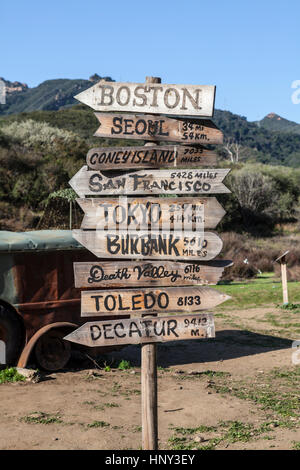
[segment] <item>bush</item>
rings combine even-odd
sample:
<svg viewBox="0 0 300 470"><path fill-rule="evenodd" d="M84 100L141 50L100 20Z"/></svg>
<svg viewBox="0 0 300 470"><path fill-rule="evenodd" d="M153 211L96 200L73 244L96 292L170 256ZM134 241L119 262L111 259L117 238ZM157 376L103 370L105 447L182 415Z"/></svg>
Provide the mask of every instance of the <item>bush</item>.
<svg viewBox="0 0 300 470"><path fill-rule="evenodd" d="M294 170L290 168L278 167L268 165L256 164L239 164L233 168L231 172L225 180L225 184L233 192L230 194L219 195L218 199L223 206L227 213L218 227L219 231L233 230L240 233L245 231L257 236L271 236L277 224L281 224L287 222L295 222L297 205L299 204L300 188L300 170Z"/></svg>
<svg viewBox="0 0 300 470"><path fill-rule="evenodd" d="M232 267L225 269L222 280L229 280L250 279L262 272L273 272L275 268L278 274L277 264L273 262L285 249L279 239L277 243L275 243L271 240L257 240L251 237L231 232L222 234L223 245L222 258L232 260L234 264ZM297 254L295 251L295 259L297 259ZM298 255L298 260L300 263L300 258Z"/></svg>
<svg viewBox="0 0 300 470"><path fill-rule="evenodd" d="M19 374L16 368L7 368L0 371L0 384L10 382L25 381L26 379L23 375Z"/></svg>
<svg viewBox="0 0 300 470"><path fill-rule="evenodd" d="M1 131L4 136L22 144L26 147L33 148L37 146L40 146L44 148L51 148L59 141L65 144L69 144L78 139L78 137L72 132L54 127L53 127L46 123L42 122L38 122L30 119L19 122L12 122L1 127Z"/></svg>

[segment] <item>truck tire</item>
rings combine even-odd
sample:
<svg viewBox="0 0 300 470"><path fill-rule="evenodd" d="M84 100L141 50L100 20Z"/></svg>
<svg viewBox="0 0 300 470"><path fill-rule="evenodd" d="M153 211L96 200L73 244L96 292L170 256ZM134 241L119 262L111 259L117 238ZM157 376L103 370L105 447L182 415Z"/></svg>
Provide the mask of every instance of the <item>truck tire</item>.
<svg viewBox="0 0 300 470"><path fill-rule="evenodd" d="M24 340L24 336L21 322L17 314L12 310L0 304L0 340L5 343L5 364L14 366L17 364L22 348Z"/></svg>
<svg viewBox="0 0 300 470"><path fill-rule="evenodd" d="M39 367L47 371L51 371L51 372L63 369L67 364L71 356L71 344L63 339L66 334L69 333L69 329L63 329L57 328L49 331L42 335L38 340L35 346L35 358L37 363Z"/></svg>

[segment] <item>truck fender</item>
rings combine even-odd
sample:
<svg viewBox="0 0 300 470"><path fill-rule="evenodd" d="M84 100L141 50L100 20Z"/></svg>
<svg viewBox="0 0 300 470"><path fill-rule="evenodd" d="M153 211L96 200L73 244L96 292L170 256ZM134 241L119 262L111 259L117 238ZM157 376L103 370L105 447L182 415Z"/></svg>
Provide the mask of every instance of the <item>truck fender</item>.
<svg viewBox="0 0 300 470"><path fill-rule="evenodd" d="M53 329L58 329L67 328L74 329L78 328L78 325L73 323L67 322L56 322L47 325L41 328L34 334L26 345L21 354L18 362L17 367L25 368L26 367L31 354L38 339L42 336L47 332Z"/></svg>

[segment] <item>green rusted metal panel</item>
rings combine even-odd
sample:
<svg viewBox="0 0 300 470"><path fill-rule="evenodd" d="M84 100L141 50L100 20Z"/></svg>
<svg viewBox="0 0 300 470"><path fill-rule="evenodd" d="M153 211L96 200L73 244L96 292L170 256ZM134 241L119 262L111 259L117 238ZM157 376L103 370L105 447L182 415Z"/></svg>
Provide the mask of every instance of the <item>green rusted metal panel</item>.
<svg viewBox="0 0 300 470"><path fill-rule="evenodd" d="M13 254L6 253L0 252L0 299L5 301L10 304L16 304L19 300L18 298L16 284L14 278L14 259Z"/></svg>
<svg viewBox="0 0 300 470"><path fill-rule="evenodd" d="M36 251L50 250L49 251L55 250L82 249L82 247L72 236L72 230L42 230L40 231L16 232L0 231L0 252Z"/></svg>

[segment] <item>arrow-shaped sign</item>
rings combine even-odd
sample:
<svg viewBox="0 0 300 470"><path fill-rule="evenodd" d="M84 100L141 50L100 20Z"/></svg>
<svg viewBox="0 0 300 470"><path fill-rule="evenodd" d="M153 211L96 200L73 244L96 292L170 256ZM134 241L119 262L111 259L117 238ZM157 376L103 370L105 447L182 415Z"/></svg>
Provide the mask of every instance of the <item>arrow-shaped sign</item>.
<svg viewBox="0 0 300 470"><path fill-rule="evenodd" d="M190 312L211 309L231 298L229 296L209 287L204 286L186 287L148 288L88 291L81 291L81 317L108 315L120 315L148 313L150 314L164 312Z"/></svg>
<svg viewBox="0 0 300 470"><path fill-rule="evenodd" d="M191 146L171 145L159 146L155 146L115 147L92 148L87 154L86 161L89 168L94 170L121 169L159 168L161 167L168 168L200 167L204 165L208 167L212 165L216 165L217 159L217 153L200 146Z"/></svg>
<svg viewBox="0 0 300 470"><path fill-rule="evenodd" d="M74 268L75 288L110 288L136 286L154 286L158 287L165 286L202 285L210 285L217 284L225 268L231 266L233 263L227 260L216 260L205 263L207 264L178 262L161 260L161 261L140 260L134 261L107 261L100 260L88 262L77 262L73 263Z"/></svg>
<svg viewBox="0 0 300 470"><path fill-rule="evenodd" d="M215 90L216 86L206 85L175 85L147 83L132 83L106 82L102 80L91 87L75 96L76 99L98 111L125 111L143 113L147 113L196 116L208 117L212 117L214 108Z"/></svg>
<svg viewBox="0 0 300 470"><path fill-rule="evenodd" d="M125 258L138 259L142 258L180 260L211 260L220 253L223 244L221 239L215 233L205 232L202 236L196 232L178 232L148 231L130 232L122 231L118 232L95 230L83 231L85 230L73 230L72 234L75 239L99 258Z"/></svg>
<svg viewBox="0 0 300 470"><path fill-rule="evenodd" d="M171 198L133 198L122 197L118 198L88 198L76 199L85 214L81 227L83 229L98 229L105 230L123 228L127 228L127 230L156 229L187 230L200 230L204 228L215 228L226 213L215 197L207 198L187 198L183 197Z"/></svg>
<svg viewBox="0 0 300 470"><path fill-rule="evenodd" d="M161 317L124 319L88 322L65 337L64 339L72 342L90 347L108 346L130 344L140 344L204 338L211 338L215 337L214 319L212 313L203 313L202 314L171 316Z"/></svg>
<svg viewBox="0 0 300 470"><path fill-rule="evenodd" d="M229 173L230 169L225 169L175 170L143 170L112 177L106 177L102 172L89 170L87 166L83 166L73 177L68 183L81 198L87 195L115 195L138 194L146 195L151 194L204 194L231 193L222 182L226 175Z"/></svg>
<svg viewBox="0 0 300 470"><path fill-rule="evenodd" d="M100 125L94 136L99 137L111 138L134 139L153 141L160 141L177 142L193 144L223 144L223 134L211 120L205 120L182 118L172 118L163 116L119 114L95 113L99 121Z"/></svg>

